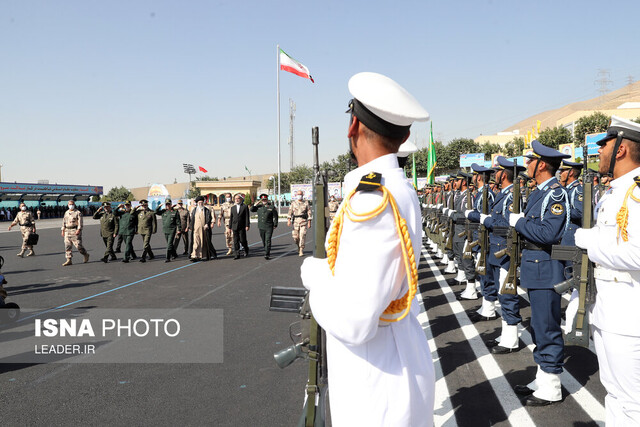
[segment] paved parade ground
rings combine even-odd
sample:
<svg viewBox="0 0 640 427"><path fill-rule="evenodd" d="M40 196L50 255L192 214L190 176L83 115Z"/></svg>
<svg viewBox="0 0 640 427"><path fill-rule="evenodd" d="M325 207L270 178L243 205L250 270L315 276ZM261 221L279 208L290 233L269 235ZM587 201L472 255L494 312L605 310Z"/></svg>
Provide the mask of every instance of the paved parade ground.
<svg viewBox="0 0 640 427"><path fill-rule="evenodd" d="M298 257L289 229L283 222L274 232L272 259L265 261L256 226L249 231L250 257L237 260L225 255L222 229L214 228L214 244L221 259L191 264L184 256L170 263L164 263L164 237L158 232L151 240L156 259L142 263L100 262L104 249L96 222L87 218L83 238L92 259L84 265L74 248L73 266L64 267L63 243L59 229L60 220L38 221L40 238L35 257L17 258L21 241L19 231L0 232L0 254L6 259L2 272L7 277L8 300L19 304L26 311L51 316L50 309L163 309L169 314L177 309L221 309L224 317L222 363L82 363L0 364L0 400L4 425L158 425L295 426L301 409L308 365L300 360L282 371L274 362L272 353L291 344L288 328L297 318L292 314L267 311L271 286L301 286L299 268L303 258ZM520 352L499 356L492 355L483 341L499 336L500 320L472 324L467 315L480 301L457 301L454 294L462 290L425 249L419 266L420 300L426 308L419 316L429 342L436 367L435 425L485 426L492 425L584 426L604 424L604 389L600 383L594 351L567 346L563 384L563 402L542 408L524 408L512 387L531 381L535 374L531 337L526 329L530 313L526 295L521 295L523 322ZM25 321L0 329L0 346L11 346ZM136 236L134 247L139 256L143 250L140 237ZM312 245L308 236L306 255L311 255Z"/></svg>

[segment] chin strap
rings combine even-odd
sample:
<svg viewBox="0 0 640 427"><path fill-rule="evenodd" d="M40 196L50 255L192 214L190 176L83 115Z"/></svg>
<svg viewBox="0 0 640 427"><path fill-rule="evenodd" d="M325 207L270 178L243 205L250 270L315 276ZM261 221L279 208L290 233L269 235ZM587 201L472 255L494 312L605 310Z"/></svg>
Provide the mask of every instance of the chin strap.
<svg viewBox="0 0 640 427"><path fill-rule="evenodd" d="M615 165L617 152L619 148L624 135L624 131L619 131L621 132L618 132L615 145L611 155L611 159L610 164L608 175L612 178L613 178L614 168Z"/></svg>

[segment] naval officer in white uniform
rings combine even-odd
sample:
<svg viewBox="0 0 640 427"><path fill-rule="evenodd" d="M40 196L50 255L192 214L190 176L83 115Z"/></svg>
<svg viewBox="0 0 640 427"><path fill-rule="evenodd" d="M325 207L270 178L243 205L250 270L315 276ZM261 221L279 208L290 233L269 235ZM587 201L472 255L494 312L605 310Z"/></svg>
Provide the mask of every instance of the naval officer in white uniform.
<svg viewBox="0 0 640 427"><path fill-rule="evenodd" d="M348 131L350 147L359 167L345 176L345 197L332 223L327 239L327 259L307 258L301 268L302 283L310 292L310 303L315 318L327 333L328 380L332 423L336 426L433 426L434 384L434 368L425 335L416 317L420 310L415 295L421 241L421 215L416 193L398 165L396 153L400 145L408 139L411 122L428 120L429 114L407 91L391 79L377 73L358 73L349 80L349 90L354 98L349 104L350 121Z"/></svg>
<svg viewBox="0 0 640 427"><path fill-rule="evenodd" d="M576 229L575 245L587 250L590 260L595 263L594 274L597 290L596 302L592 307L590 316L593 338L598 358L600 378L608 393L605 400L607 426L640 426L640 124L613 116L605 138L599 141L600 173L614 177L610 188L602 197L595 209L596 225L590 229Z"/></svg>

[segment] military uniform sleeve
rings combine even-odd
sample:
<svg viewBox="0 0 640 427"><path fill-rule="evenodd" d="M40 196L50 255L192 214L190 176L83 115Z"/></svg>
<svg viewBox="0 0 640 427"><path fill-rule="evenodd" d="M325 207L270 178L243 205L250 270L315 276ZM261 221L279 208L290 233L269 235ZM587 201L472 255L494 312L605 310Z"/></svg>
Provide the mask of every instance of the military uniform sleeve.
<svg viewBox="0 0 640 427"><path fill-rule="evenodd" d="M400 297L403 282L406 278L399 240L391 207L387 206L383 213L372 219L362 222L351 222L346 216L333 275L326 259L307 257L301 268L301 275L304 286L310 290L309 298L312 310L319 324L331 335L348 345L359 345L372 339L378 331L379 318L391 301ZM367 212L378 206L381 200L381 195L372 193L356 194L352 199L352 206L356 212Z"/></svg>
<svg viewBox="0 0 640 427"><path fill-rule="evenodd" d="M102 211L96 211L93 215L93 219L97 219L96 220L100 219L103 213Z"/></svg>
<svg viewBox="0 0 640 427"><path fill-rule="evenodd" d="M152 226L152 234L155 234L157 230L157 220L155 215L153 215Z"/></svg>
<svg viewBox="0 0 640 427"><path fill-rule="evenodd" d="M640 203L634 201L630 198L628 202L628 221L626 229L628 238L626 243L619 233L616 219L617 211L607 213L610 217L602 223L599 219L599 224L590 229L579 229L575 232L583 234L581 240L586 243L586 247L590 260L607 268L617 270L640 270Z"/></svg>
<svg viewBox="0 0 640 427"><path fill-rule="evenodd" d="M119 232L119 220L116 214L114 217L114 233L112 233L117 235Z"/></svg>
<svg viewBox="0 0 640 427"><path fill-rule="evenodd" d="M294 202L292 202L289 207L288 218L287 216L288 221L293 221L294 209Z"/></svg>
<svg viewBox="0 0 640 427"><path fill-rule="evenodd" d="M82 230L83 226L83 215L78 211L77 210L78 219L78 223L77 228L78 230Z"/></svg>
<svg viewBox="0 0 640 427"><path fill-rule="evenodd" d="M313 218L313 214L310 203L308 203L306 204L307 212L307 221L311 221Z"/></svg>
<svg viewBox="0 0 640 427"><path fill-rule="evenodd" d="M571 195L571 219L575 221L581 221L583 214L583 191L581 185L574 190Z"/></svg>
<svg viewBox="0 0 640 427"><path fill-rule="evenodd" d="M155 215L159 216L163 216L162 215L166 209L161 206L163 205L159 205L155 210Z"/></svg>
<svg viewBox="0 0 640 427"><path fill-rule="evenodd" d="M566 222L565 199L559 202L553 200L553 197L546 208L542 219L538 216L540 212L531 212L526 216L518 220L515 227L517 232L526 239L536 244L545 245L553 244L560 241L564 233ZM554 196L559 196L563 189L551 190L554 191Z"/></svg>
<svg viewBox="0 0 640 427"><path fill-rule="evenodd" d="M274 207L272 208L273 214L273 227L276 228L277 228L278 224L278 220L279 220L278 216L278 212L276 208Z"/></svg>

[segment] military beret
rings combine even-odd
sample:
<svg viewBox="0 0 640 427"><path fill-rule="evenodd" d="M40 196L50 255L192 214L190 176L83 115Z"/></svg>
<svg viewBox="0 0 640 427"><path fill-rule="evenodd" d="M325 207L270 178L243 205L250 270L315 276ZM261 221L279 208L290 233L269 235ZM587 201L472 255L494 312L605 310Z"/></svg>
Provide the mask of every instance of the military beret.
<svg viewBox="0 0 640 427"><path fill-rule="evenodd" d="M360 122L377 134L391 138L402 138L408 135L411 124L415 121L426 121L430 118L428 113L411 94L393 80L381 74L370 72L361 72L350 78L348 85L349 91L354 98L349 102L349 112L356 116Z"/></svg>
<svg viewBox="0 0 640 427"><path fill-rule="evenodd" d="M640 143L640 124L614 115L612 117L605 137L596 143L600 146L604 146L609 139L617 138L620 133L624 139L628 139L632 141Z"/></svg>

